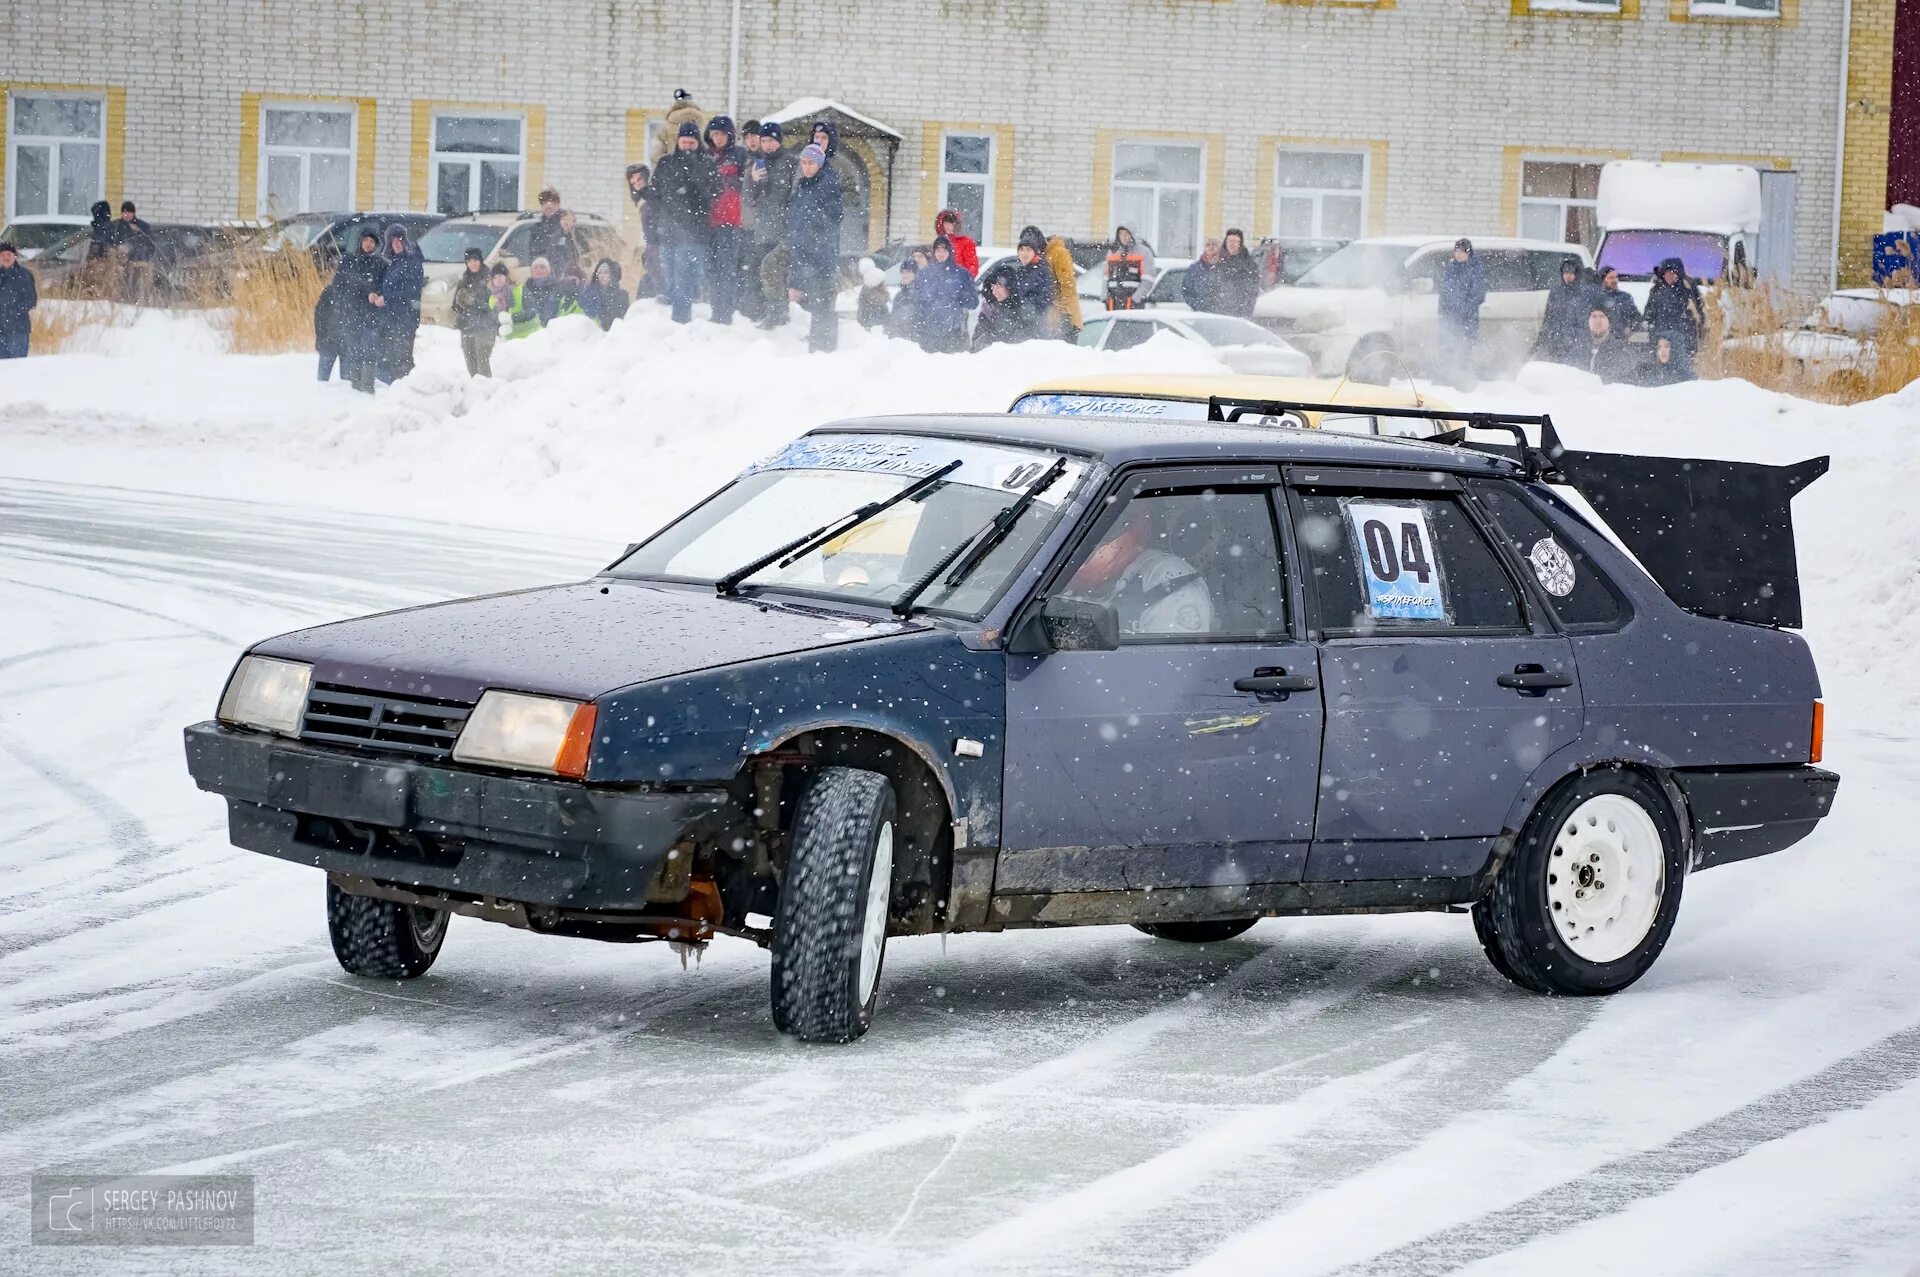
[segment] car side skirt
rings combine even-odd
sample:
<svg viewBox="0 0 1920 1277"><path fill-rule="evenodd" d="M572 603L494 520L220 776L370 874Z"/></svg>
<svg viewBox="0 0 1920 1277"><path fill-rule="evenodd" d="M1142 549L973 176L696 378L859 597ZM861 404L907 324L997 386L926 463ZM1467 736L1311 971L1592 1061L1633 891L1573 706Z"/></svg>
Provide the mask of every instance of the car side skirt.
<svg viewBox="0 0 1920 1277"><path fill-rule="evenodd" d="M1408 912L1445 910L1470 904L1484 890L1485 873L1453 878L1396 879L1258 884L1228 887L1202 887L1008 894L995 894L984 929L1169 922L1257 917Z"/></svg>

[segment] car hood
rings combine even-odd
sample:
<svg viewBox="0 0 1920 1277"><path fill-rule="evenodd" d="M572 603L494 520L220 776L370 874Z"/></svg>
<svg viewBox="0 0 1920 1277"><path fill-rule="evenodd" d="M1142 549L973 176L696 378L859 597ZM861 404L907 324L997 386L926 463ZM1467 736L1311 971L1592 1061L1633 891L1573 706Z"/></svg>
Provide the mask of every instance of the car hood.
<svg viewBox="0 0 1920 1277"><path fill-rule="evenodd" d="M255 646L255 653L313 663L315 681L395 694L472 701L490 687L589 699L623 686L693 671L926 628L912 623L874 623L854 614L614 578L446 602L339 622L281 636Z"/></svg>

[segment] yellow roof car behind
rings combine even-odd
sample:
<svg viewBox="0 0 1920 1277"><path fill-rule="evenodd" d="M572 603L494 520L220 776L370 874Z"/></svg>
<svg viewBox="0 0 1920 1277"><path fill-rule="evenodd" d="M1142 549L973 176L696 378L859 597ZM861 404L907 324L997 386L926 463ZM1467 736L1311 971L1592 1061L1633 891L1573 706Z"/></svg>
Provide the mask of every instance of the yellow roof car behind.
<svg viewBox="0 0 1920 1277"><path fill-rule="evenodd" d="M1338 380L1207 374L1106 374L1060 379L1033 386L1016 398L1010 409L1012 413L1063 416L1147 416L1173 420L1205 420L1210 398L1220 398L1230 406L1268 402L1354 405L1354 413L1292 412L1281 418L1251 418L1262 423L1347 432L1424 438L1443 427L1431 420L1379 417L1364 411L1369 407L1446 409L1452 406L1414 389Z"/></svg>

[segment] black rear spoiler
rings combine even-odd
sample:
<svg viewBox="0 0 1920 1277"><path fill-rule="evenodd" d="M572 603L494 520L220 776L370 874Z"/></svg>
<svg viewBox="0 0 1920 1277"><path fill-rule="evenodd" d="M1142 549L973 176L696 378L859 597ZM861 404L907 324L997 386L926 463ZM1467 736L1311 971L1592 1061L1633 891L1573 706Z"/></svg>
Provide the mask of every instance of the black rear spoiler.
<svg viewBox="0 0 1920 1277"><path fill-rule="evenodd" d="M1563 483L1581 493L1670 598L1683 609L1698 615L1774 627L1800 628L1803 617L1790 505L1793 496L1829 470L1830 458L1821 456L1787 466L1576 451L1562 445L1549 417L1427 409L1363 407L1373 415L1466 423L1469 428L1504 430L1517 436L1514 445L1468 442L1466 429L1452 428L1428 440L1514 458L1527 479ZM1216 400L1210 418L1231 421L1246 413L1273 414L1289 410L1352 412L1359 406L1272 402L1227 407ZM1529 444L1523 426L1539 427L1540 446Z"/></svg>

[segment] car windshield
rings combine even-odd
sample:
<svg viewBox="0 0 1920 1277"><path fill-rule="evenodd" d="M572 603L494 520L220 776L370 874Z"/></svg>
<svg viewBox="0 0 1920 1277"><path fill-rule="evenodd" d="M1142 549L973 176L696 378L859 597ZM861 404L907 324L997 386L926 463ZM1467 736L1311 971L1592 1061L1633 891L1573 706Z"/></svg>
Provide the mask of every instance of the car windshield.
<svg viewBox="0 0 1920 1277"><path fill-rule="evenodd" d="M254 247L261 252L298 251L308 248L326 229L329 223L322 221L299 220L285 222L270 228Z"/></svg>
<svg viewBox="0 0 1920 1277"><path fill-rule="evenodd" d="M0 239L14 244L22 251L39 250L59 242L83 228L71 223L45 222L26 222L9 225L0 234Z"/></svg>
<svg viewBox="0 0 1920 1277"><path fill-rule="evenodd" d="M961 466L918 498L906 500L783 566L778 560L741 582L742 590L767 589L885 606L899 597L956 546L974 536L1060 458L1046 451L926 437L887 435L808 435L788 445L635 550L612 569L614 575L712 583L832 519L888 497L957 459ZM1007 536L956 588L943 575L918 598L919 609L976 618L985 610L1053 521L1086 469L1082 462L1070 462L1067 472L1034 502Z"/></svg>
<svg viewBox="0 0 1920 1277"><path fill-rule="evenodd" d="M1401 277L1402 270L1412 251L1406 245L1353 242L1330 254L1307 270L1292 285L1302 288L1385 289L1393 286Z"/></svg>
<svg viewBox="0 0 1920 1277"><path fill-rule="evenodd" d="M1211 346L1245 346L1252 345L1279 346L1285 344L1271 332L1257 324L1239 317L1214 315L1192 315L1184 318L1185 324Z"/></svg>
<svg viewBox="0 0 1920 1277"><path fill-rule="evenodd" d="M1608 233L1602 246L1598 266L1600 270L1616 269L1623 280L1649 280L1660 262L1676 256L1683 261L1688 276L1696 280L1717 281L1723 270L1727 249L1726 238L1711 233L1663 230L1622 230Z"/></svg>
<svg viewBox="0 0 1920 1277"><path fill-rule="evenodd" d="M419 247L425 261L432 263L460 263L468 249L475 249L489 255L502 237L502 227L468 223L461 224L443 223L419 237Z"/></svg>

